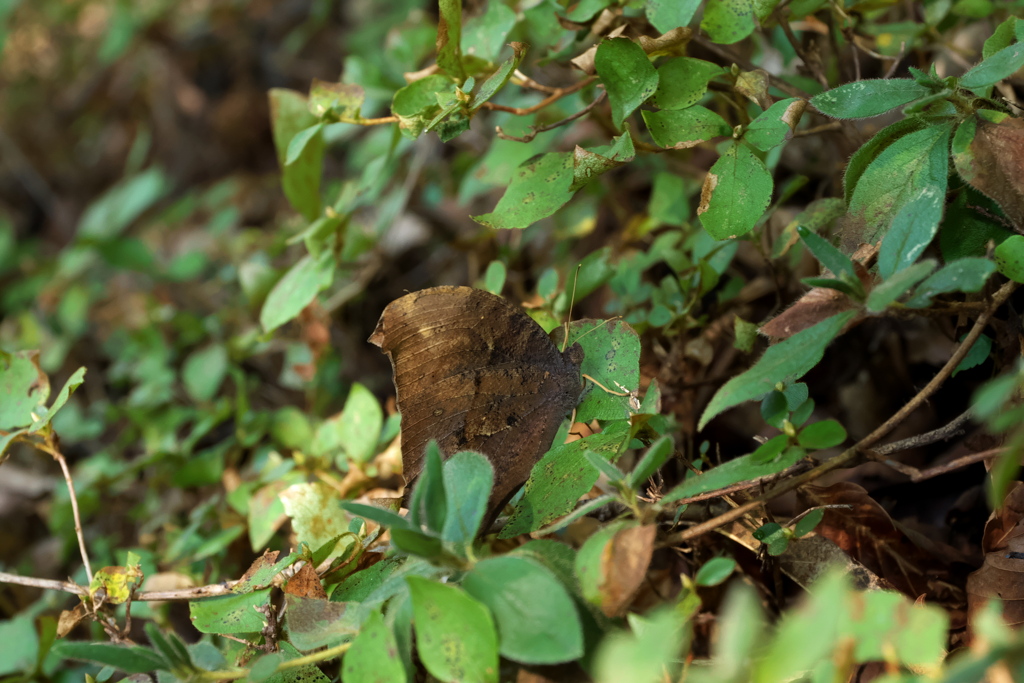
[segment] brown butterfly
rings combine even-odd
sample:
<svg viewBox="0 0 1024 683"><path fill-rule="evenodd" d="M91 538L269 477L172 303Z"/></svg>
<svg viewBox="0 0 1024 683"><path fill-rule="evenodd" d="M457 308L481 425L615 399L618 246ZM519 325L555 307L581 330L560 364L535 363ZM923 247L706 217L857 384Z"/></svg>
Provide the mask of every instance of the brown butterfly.
<svg viewBox="0 0 1024 683"><path fill-rule="evenodd" d="M478 289L446 286L418 291L399 298L386 307L369 341L382 349L391 359L398 406L402 419L402 447L404 474L409 483L422 471L425 447L431 439L436 440L444 458L464 449L484 453L495 468L494 486L488 505L492 517L527 478L533 466L550 447L563 418L576 406L583 388L580 371L584 350L576 343L562 353L535 321L503 298Z"/></svg>

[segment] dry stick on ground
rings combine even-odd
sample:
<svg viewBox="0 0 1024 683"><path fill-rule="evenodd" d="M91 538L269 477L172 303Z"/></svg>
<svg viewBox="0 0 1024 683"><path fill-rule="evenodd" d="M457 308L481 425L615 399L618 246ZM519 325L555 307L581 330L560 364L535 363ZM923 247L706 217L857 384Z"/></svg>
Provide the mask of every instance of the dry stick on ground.
<svg viewBox="0 0 1024 683"><path fill-rule="evenodd" d="M949 360L928 384L901 409L888 420L852 447L835 457L802 474L785 481L756 499L690 528L667 537L661 545L675 545L695 538L734 521L746 514L759 508L772 499L789 492L832 471L852 464L861 456L862 452L875 444L925 402L952 373L979 337L992 316L1019 285L1013 281L1005 283L995 294L989 306L978 318L971 330Z"/></svg>

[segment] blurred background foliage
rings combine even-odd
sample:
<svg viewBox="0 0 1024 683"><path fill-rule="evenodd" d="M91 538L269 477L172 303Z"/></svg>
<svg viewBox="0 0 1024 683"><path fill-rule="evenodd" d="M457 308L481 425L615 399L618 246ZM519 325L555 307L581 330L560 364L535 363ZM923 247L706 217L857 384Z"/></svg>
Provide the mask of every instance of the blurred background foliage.
<svg viewBox="0 0 1024 683"><path fill-rule="evenodd" d="M280 182L291 136L274 138L271 104L291 106L277 88L306 93L315 79L363 85L362 117L388 116L393 94L435 59L438 7L419 0L261 0L241 1L9 0L0 7L0 343L5 352L33 349L55 388L84 365L88 378L52 423L72 467L94 566L123 564L128 549L140 555L146 575L199 584L239 576L262 548L289 546L278 491L314 476L336 484L354 472L384 486L397 465L385 449L398 432L387 359L365 342L385 304L403 293L434 285L482 283L492 261L503 263L508 296L541 307L552 321L567 314L570 276L581 261L579 317L621 315L646 337L642 380L668 381L664 407L681 425L683 453L698 460L707 450L696 437L697 414L715 387L765 343L734 348L731 318L760 322L797 298L817 265L795 239L795 220L826 227L834 218L847 158L892 118L804 136L764 155L777 191L755 234L744 240L716 242L696 220L702 180L720 151L711 143L672 155L649 153L583 187L567 206L525 230L492 230L469 218L492 211L518 165L539 153L609 145L619 132L606 108L524 143L495 137L495 127L514 137L565 118L591 105L596 89L581 88L528 117L484 110L459 137L443 144L433 132L412 139L391 126L324 125L322 169L311 178L332 215L286 199ZM1021 2L962 1L846 3L848 23L835 30L812 23L833 16L823 2L789 2L808 30L839 35L838 58L821 67L832 84L885 76L891 61L957 75L980 60L983 41ZM948 320L893 321L889 334L854 331L813 377L820 406L860 437L930 377L955 338ZM0 566L23 575L86 580L78 561L68 496L51 461L20 445L0 471ZM506 41L524 40L532 46L522 69L538 82L569 84L582 78L567 62L595 41L585 10L549 0L517 3L511 21L490 3L466 0L463 47L490 65L507 57ZM762 67L807 97L827 89L800 62L781 25L766 22L763 32L727 48L701 37L687 53L727 69L733 63ZM910 427L910 434L941 424L963 411L972 389L1010 362L1007 353L950 381L953 399ZM719 421L706 435L722 452L745 452L763 424L755 406ZM0 618L37 614L67 603L67 596L7 585L0 592ZM532 107L546 94L510 85L494 99L507 107ZM753 106L719 82L708 87L746 123ZM187 614L138 605L136 613L185 630ZM263 305L275 290L299 308L275 321ZM376 426L376 437L346 432L354 415ZM878 349L901 349L909 359L894 371ZM644 24L643 2L620 7L633 24ZM942 501L964 491L945 483ZM287 273L297 280L291 288L279 287ZM965 513L985 516L980 502Z"/></svg>

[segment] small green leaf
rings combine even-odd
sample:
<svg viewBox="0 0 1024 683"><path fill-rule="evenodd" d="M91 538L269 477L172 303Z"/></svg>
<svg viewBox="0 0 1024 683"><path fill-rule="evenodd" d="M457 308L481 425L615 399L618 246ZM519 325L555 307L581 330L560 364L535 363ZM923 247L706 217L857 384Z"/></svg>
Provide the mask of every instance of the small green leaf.
<svg viewBox="0 0 1024 683"><path fill-rule="evenodd" d="M383 411L376 397L364 386L358 382L353 383L340 417L339 432L338 437L346 453L351 460L360 463L368 462L376 453L376 447L383 425Z"/></svg>
<svg viewBox="0 0 1024 683"><path fill-rule="evenodd" d="M630 488L637 489L641 486L665 464L674 452L674 444L672 438L666 435L661 437L649 447L628 477L627 483Z"/></svg>
<svg viewBox="0 0 1024 683"><path fill-rule="evenodd" d="M452 79L440 74L432 74L401 88L395 92L392 101L392 113L399 118L399 128L404 136L414 138L420 135L441 109L438 103L439 95L454 98L456 86Z"/></svg>
<svg viewBox="0 0 1024 683"><path fill-rule="evenodd" d="M298 316L301 311L312 302L316 295L332 282L334 270L334 261L332 252L326 251L316 260L308 254L292 266L286 274L276 283L267 296L260 313L260 322L265 331L269 332Z"/></svg>
<svg viewBox="0 0 1024 683"><path fill-rule="evenodd" d="M995 271L996 267L990 259L978 257L967 257L950 262L919 285L905 305L914 308L922 308L930 305L932 298L940 294L951 292L977 292L982 288L990 275Z"/></svg>
<svg viewBox="0 0 1024 683"><path fill-rule="evenodd" d="M508 81L518 67L526 53L528 47L525 43L511 42L514 52L513 57L506 61L482 83L469 105L470 111L475 111L494 96Z"/></svg>
<svg viewBox="0 0 1024 683"><path fill-rule="evenodd" d="M264 607L269 603L271 587L248 593L189 601L190 617L196 629L203 633L234 634L259 632L265 627L265 618L255 609Z"/></svg>
<svg viewBox="0 0 1024 683"><path fill-rule="evenodd" d="M55 643L51 651L57 657L94 662L133 674L149 673L158 670L167 670L168 664L162 657L151 649L139 646L127 646L98 642L81 642L61 640Z"/></svg>
<svg viewBox="0 0 1024 683"><path fill-rule="evenodd" d="M38 366L38 351L20 352L9 354L0 351L0 429L6 430L31 425L41 414L40 406L47 400L50 390L48 377Z"/></svg>
<svg viewBox="0 0 1024 683"><path fill-rule="evenodd" d="M486 510L494 479L494 470L489 460L482 454L467 451L455 454L443 463L443 480L448 506L441 536L443 541L471 545L478 531Z"/></svg>
<svg viewBox="0 0 1024 683"><path fill-rule="evenodd" d="M765 152L789 140L792 136L806 107L807 101L799 98L788 98L777 102L757 116L750 124L744 133L743 139L758 149Z"/></svg>
<svg viewBox="0 0 1024 683"><path fill-rule="evenodd" d="M444 527L447 514L447 494L444 484L441 452L433 438L426 446L423 470L417 479L408 503L408 518L413 528L425 527L432 532L439 533Z"/></svg>
<svg viewBox="0 0 1024 683"><path fill-rule="evenodd" d="M810 533L820 523L823 518L825 510L820 507L809 512L800 519L793 528L794 537L800 538Z"/></svg>
<svg viewBox="0 0 1024 683"><path fill-rule="evenodd" d="M645 12L648 20L660 33L665 33L679 27L687 26L701 4L701 0L648 0L645 4Z"/></svg>
<svg viewBox="0 0 1024 683"><path fill-rule="evenodd" d="M768 206L772 196L773 182L771 174L760 159L743 144L735 144L717 160L709 171L703 184L700 203L697 213L706 231L718 241L743 235L752 230Z"/></svg>
<svg viewBox="0 0 1024 683"><path fill-rule="evenodd" d="M797 232L807 247L819 262L834 275L856 281L855 269L850 258L826 240L802 225L797 225Z"/></svg>
<svg viewBox="0 0 1024 683"><path fill-rule="evenodd" d="M323 123L318 123L299 132L293 137L288 146L285 159L285 166L295 164L306 150L321 133L323 127Z"/></svg>
<svg viewBox="0 0 1024 683"><path fill-rule="evenodd" d="M669 149L683 149L695 146L716 137L729 136L733 132L728 123L717 114L701 106L692 106L684 109L657 111L642 111L641 114L652 137L659 146Z"/></svg>
<svg viewBox="0 0 1024 683"><path fill-rule="evenodd" d="M945 194L930 186L924 186L912 195L894 218L881 244L878 260L879 272L883 279L887 279L897 272L913 264L933 240L941 221L945 202Z"/></svg>
<svg viewBox="0 0 1024 683"><path fill-rule="evenodd" d="M202 403L212 400L217 393L226 375L229 361L227 349L222 343L215 343L191 352L182 365L182 381L188 394L194 401Z"/></svg>
<svg viewBox="0 0 1024 683"><path fill-rule="evenodd" d="M502 656L519 662L531 664L554 664L574 660L583 655L583 632L574 602L565 588L547 568L530 559L509 555L481 559L463 578L462 587L489 609L495 620L499 638L499 651Z"/></svg>
<svg viewBox="0 0 1024 683"><path fill-rule="evenodd" d="M1024 235L1011 235L995 248L994 255L995 264L1000 273L1015 282L1024 283Z"/></svg>
<svg viewBox="0 0 1024 683"><path fill-rule="evenodd" d="M876 286L868 295L865 304L868 311L874 313L880 312L893 303L921 281L928 277L937 266L937 262L931 259L926 259L896 273L888 279Z"/></svg>
<svg viewBox="0 0 1024 683"><path fill-rule="evenodd" d="M1024 43L1018 42L1003 48L968 71L959 80L959 86L972 90L980 89L994 84L1012 75L1022 67L1024 67Z"/></svg>
<svg viewBox="0 0 1024 683"><path fill-rule="evenodd" d="M612 120L615 127L621 130L624 120L656 91L659 81L657 72L642 48L630 39L621 37L604 40L598 47L595 57L595 68L605 86L612 113Z"/></svg>
<svg viewBox="0 0 1024 683"><path fill-rule="evenodd" d="M727 72L724 68L713 63L689 57L674 57L664 61L657 69L659 80L653 101L660 110L680 110L696 105L703 97L711 79Z"/></svg>
<svg viewBox="0 0 1024 683"><path fill-rule="evenodd" d="M847 439L847 433L843 426L836 420L828 419L808 425L801 430L798 435L798 442L803 448L814 450L831 448L841 444Z"/></svg>
<svg viewBox="0 0 1024 683"><path fill-rule="evenodd" d="M697 572L694 578L696 585L705 587L716 586L724 582L735 570L737 565L735 559L724 557L715 557L703 564Z"/></svg>
<svg viewBox="0 0 1024 683"><path fill-rule="evenodd" d="M857 313L853 311L847 311L833 316L816 324L769 348L762 357L752 368L730 380L715 393L699 420L698 429L703 429L710 420L727 409L749 400L757 399L772 390L778 382L788 383L797 381L821 360L828 345Z"/></svg>
<svg viewBox="0 0 1024 683"><path fill-rule="evenodd" d="M473 216L474 220L486 226L499 229L516 228L525 228L555 212L574 196L571 188L574 178L574 162L572 153L549 153L527 161L517 169L505 193L491 213Z"/></svg>
<svg viewBox="0 0 1024 683"><path fill-rule="evenodd" d="M910 79L867 79L846 84L817 95L811 98L810 103L822 113L830 117L843 119L872 117L880 115L888 111L929 94L932 90Z"/></svg>
<svg viewBox="0 0 1024 683"><path fill-rule="evenodd" d="M982 334L977 340L951 374L955 377L960 372L979 366L987 360L991 352L992 346L992 339L986 335ZM960 339L961 343L966 336L965 333Z"/></svg>
<svg viewBox="0 0 1024 683"><path fill-rule="evenodd" d="M733 44L747 37L755 30L756 26L752 3L748 0L709 0L705 5L703 17L700 26L701 30L705 31L714 43L723 44Z"/></svg>
<svg viewBox="0 0 1024 683"><path fill-rule="evenodd" d="M443 681L478 681L482 683L497 683L499 656L497 635L491 614L485 606L456 586L443 584L418 576L410 576L405 579L411 593L417 649L421 660L430 674Z"/></svg>
<svg viewBox="0 0 1024 683"><path fill-rule="evenodd" d="M342 662L342 679L347 683L403 683L407 680L405 668L399 655L396 641L393 631L384 622L384 618L379 611L373 611L362 624L359 633L346 653Z"/></svg>
<svg viewBox="0 0 1024 683"><path fill-rule="evenodd" d="M496 260L490 262L485 272L484 279L484 289L492 293L500 296L506 280L507 271L504 263Z"/></svg>
<svg viewBox="0 0 1024 683"><path fill-rule="evenodd" d="M121 180L89 205L80 219L76 234L78 240L108 240L116 237L122 233L143 213L163 197L173 188L169 179L159 167L153 167L133 176Z"/></svg>
<svg viewBox="0 0 1024 683"><path fill-rule="evenodd" d="M667 492L660 502L663 505L692 496L726 487L738 483L776 474L795 464L806 456L806 451L798 447L784 447L789 438L784 434L776 437L760 447L753 453L738 457L717 466L700 475L692 475L682 483Z"/></svg>

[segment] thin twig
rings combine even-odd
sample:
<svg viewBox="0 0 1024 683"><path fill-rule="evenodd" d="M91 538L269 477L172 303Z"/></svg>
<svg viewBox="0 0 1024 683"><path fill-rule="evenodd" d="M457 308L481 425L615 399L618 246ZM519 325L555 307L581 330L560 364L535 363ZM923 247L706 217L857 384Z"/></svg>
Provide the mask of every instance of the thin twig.
<svg viewBox="0 0 1024 683"><path fill-rule="evenodd" d="M531 127L531 132L521 137L512 136L504 133L500 126L496 126L496 133L499 138L526 143L532 141L538 134L552 130L567 124L589 113L592 109L603 101L607 97L607 92L602 92L597 98L584 108L572 115L554 123L540 127Z"/></svg>
<svg viewBox="0 0 1024 683"><path fill-rule="evenodd" d="M72 508L76 535L81 555L90 584L93 578L90 562L84 539L83 530L77 499L74 489L73 481L65 459L61 452L55 448L47 449L59 464L63 473L69 493L70 500Z"/></svg>
<svg viewBox="0 0 1024 683"><path fill-rule="evenodd" d="M968 409L944 426L928 432L879 446L872 451L881 455L886 455L927 445L946 440L963 433L963 427L971 418L971 410Z"/></svg>
<svg viewBox="0 0 1024 683"><path fill-rule="evenodd" d="M540 102L530 107L520 108L510 107L490 102L485 102L481 106L486 109L506 112L521 116L529 115L546 107L563 97L579 90L589 85L597 80L598 76L591 76L570 86L563 88L557 90Z"/></svg>
<svg viewBox="0 0 1024 683"><path fill-rule="evenodd" d="M44 589L61 591L83 596L88 594L88 590L71 581L61 581L21 576L4 572L0 572L0 583L26 586Z"/></svg>
<svg viewBox="0 0 1024 683"><path fill-rule="evenodd" d="M871 447L898 425L927 400L952 373L979 337L994 313L1019 286L1013 281L1005 283L995 294L989 306L978 318L971 330L947 362L931 381L900 410L859 442L839 455L802 474L781 483L758 498L697 525L666 538L662 545L675 545L695 538L734 521L746 514L759 508L772 499L789 492L834 470L850 465L860 457L863 451Z"/></svg>
<svg viewBox="0 0 1024 683"><path fill-rule="evenodd" d="M775 12L776 18L788 41L801 59L817 80L825 89L829 88L828 80L825 74L820 70L820 60L813 60L809 58L799 41L797 39L790 25L787 17L777 8Z"/></svg>
<svg viewBox="0 0 1024 683"><path fill-rule="evenodd" d="M919 471L915 474L911 475L911 481L915 483L951 472L964 467L998 456L1006 450L1001 447L976 453L958 458L946 463L923 470Z"/></svg>

